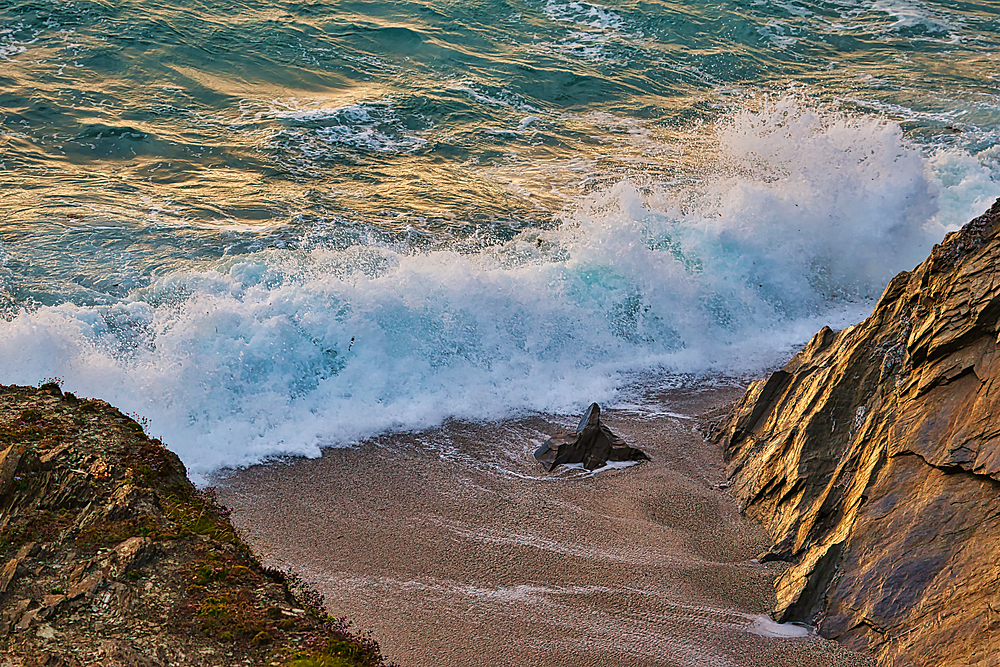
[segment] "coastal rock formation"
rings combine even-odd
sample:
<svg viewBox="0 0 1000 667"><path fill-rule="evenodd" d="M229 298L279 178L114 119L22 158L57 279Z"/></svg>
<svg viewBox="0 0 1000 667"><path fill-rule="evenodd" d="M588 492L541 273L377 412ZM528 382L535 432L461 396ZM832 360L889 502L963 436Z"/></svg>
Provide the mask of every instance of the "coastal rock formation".
<svg viewBox="0 0 1000 667"><path fill-rule="evenodd" d="M230 524L225 510L191 484L179 459L156 440L147 438L140 425L102 401L80 400L51 383L40 388L0 386L0 666L13 667L44 665L59 667L129 667L329 664L367 666L383 664L376 645L348 634L345 622L330 618L322 609L322 599L278 571L263 569Z"/></svg>
<svg viewBox="0 0 1000 667"><path fill-rule="evenodd" d="M776 619L816 624L821 634L858 649L869 648L883 665L1000 665L1000 353L997 346L1000 309L1000 200L985 214L945 238L923 264L892 279L868 320L837 333L824 327L785 368L752 385L726 420L711 427L709 436L724 444L732 489L747 514L765 523L775 544L761 559L787 561L790 565L776 582Z"/></svg>
<svg viewBox="0 0 1000 667"><path fill-rule="evenodd" d="M610 461L616 462L649 460L648 456L640 450L627 445L604 424L600 420L600 409L598 403L592 403L582 417L575 431L552 437L536 450L534 455L546 471L551 471L557 466L563 464L583 463L586 469L595 470L604 466Z"/></svg>

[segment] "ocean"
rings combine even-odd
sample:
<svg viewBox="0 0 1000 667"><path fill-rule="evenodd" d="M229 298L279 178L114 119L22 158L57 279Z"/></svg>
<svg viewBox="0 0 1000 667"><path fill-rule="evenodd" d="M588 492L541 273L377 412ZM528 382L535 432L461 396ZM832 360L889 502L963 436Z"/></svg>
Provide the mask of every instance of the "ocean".
<svg viewBox="0 0 1000 667"><path fill-rule="evenodd" d="M535 413L575 414L591 401L642 410L643 382L717 381L762 373L783 361L824 324L838 329L863 319L892 275L915 266L944 235L985 210L1000 193L1000 1L769 0L581 2L562 0L431 0L427 3L245 0L4 0L0 5L0 373L3 383L36 384L55 377L67 391L102 398L135 415L182 457L195 479L288 453L308 456L384 434L433 428L451 419L481 421Z"/></svg>

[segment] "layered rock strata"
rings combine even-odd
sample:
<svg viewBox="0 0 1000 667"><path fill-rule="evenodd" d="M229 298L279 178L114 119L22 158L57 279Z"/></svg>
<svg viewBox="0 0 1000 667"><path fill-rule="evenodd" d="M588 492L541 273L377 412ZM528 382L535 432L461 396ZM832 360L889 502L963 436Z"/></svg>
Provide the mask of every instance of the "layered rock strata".
<svg viewBox="0 0 1000 667"><path fill-rule="evenodd" d="M224 510L187 480L182 462L159 442L146 437L141 426L102 401L80 400L51 383L40 388L0 386L0 664L5 667L45 665L60 667L145 667L195 665L382 665L377 646L348 634L344 623L326 615L316 594L294 595L286 575L262 568L232 528Z"/></svg>
<svg viewBox="0 0 1000 667"><path fill-rule="evenodd" d="M868 320L837 333L824 327L785 368L752 385L727 419L710 427L710 436L724 445L732 489L747 514L765 523L775 546L761 559L787 561L789 566L776 582L776 619L816 624L821 634L858 649L869 648L883 665L1000 665L1000 357L998 335L1000 308L1000 200L985 214L945 238L923 264L892 279Z"/></svg>

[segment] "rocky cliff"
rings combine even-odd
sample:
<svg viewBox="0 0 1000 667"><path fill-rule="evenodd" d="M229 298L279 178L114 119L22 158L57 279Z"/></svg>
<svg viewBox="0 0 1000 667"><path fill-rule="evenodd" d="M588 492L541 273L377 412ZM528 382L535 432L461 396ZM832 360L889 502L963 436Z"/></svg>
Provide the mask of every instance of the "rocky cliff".
<svg viewBox="0 0 1000 667"><path fill-rule="evenodd" d="M837 333L824 327L785 368L752 385L726 420L711 427L710 436L724 444L732 488L747 514L765 523L775 546L762 559L788 561L789 567L776 582L778 620L814 624L823 636L873 651L883 665L1000 665L1000 354L998 350L998 317L1000 313L1000 200L985 214L946 238L923 264L892 279L868 320Z"/></svg>
<svg viewBox="0 0 1000 667"><path fill-rule="evenodd" d="M234 531L223 509L188 481L182 463L158 441L146 438L140 425L102 401L79 400L50 383L40 388L0 386L0 664L4 666L115 667L270 665L290 667L382 665L377 645L349 634L344 623L325 614L320 597L302 590L281 573L263 569Z"/></svg>

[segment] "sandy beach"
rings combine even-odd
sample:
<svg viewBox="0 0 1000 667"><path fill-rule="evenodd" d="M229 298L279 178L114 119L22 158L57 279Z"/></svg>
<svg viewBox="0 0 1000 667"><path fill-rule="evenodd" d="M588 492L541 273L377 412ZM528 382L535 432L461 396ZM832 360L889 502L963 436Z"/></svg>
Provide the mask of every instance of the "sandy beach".
<svg viewBox="0 0 1000 667"><path fill-rule="evenodd" d="M355 619L357 629L370 630L390 659L405 667L534 666L811 666L869 665L871 661L798 628L773 625L765 613L773 602L772 581L781 566L757 564L755 557L769 546L764 530L742 518L733 499L717 486L725 480L720 452L694 430L699 416L733 401L742 389L687 387L644 397L642 410L606 410L603 420L628 442L646 451L654 460L624 469L591 473L577 468L544 474L530 454L548 435L576 425L571 418L540 416L487 424L450 422L440 429L381 437L353 448L329 449L318 459L291 459L230 473L218 481L219 499L233 510L233 521L266 564L294 570L324 594L330 613Z"/></svg>

